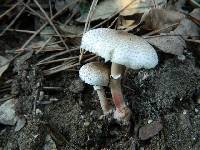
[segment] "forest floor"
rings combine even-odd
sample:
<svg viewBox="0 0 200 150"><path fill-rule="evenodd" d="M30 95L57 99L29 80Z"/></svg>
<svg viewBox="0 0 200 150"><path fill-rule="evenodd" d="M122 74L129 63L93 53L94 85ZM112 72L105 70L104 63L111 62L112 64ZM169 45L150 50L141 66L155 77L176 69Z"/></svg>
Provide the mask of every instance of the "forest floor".
<svg viewBox="0 0 200 150"><path fill-rule="evenodd" d="M197 1L196 5L190 1L177 0L168 2L164 0L154 0L153 8L145 3L144 9L139 9L134 5L126 10L114 7L104 14L100 14L106 11L104 1L100 0L94 10L98 12L88 21L84 19L91 6L92 2L87 0L77 1L70 0L62 1L57 0L53 1L44 0L22 1L17 2L11 0L0 2L0 74L0 150L70 150L80 150L84 149L99 150L200 150L200 144L200 38L200 9ZM91 22L91 27L110 27L141 36L154 46L159 56L159 63L155 68L135 70L127 68L122 80L122 88L125 100L133 115L128 125L121 124L111 116L105 117L101 109L97 94L91 86L80 80L78 71L83 64L94 61L102 61L102 59L88 53L83 55L83 61L79 61L81 37L84 29L84 25ZM112 104L112 98L109 87L105 87L107 96ZM115 0L107 0L107 5ZM110 67L110 62L106 63Z"/></svg>

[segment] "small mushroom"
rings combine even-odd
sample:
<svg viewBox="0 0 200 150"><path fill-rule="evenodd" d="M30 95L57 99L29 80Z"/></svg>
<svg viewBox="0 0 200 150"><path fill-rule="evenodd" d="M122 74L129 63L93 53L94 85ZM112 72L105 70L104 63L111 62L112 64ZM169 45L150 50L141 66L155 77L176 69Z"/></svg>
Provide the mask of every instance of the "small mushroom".
<svg viewBox="0 0 200 150"><path fill-rule="evenodd" d="M94 62L83 65L80 69L79 72L79 74L80 78L86 83L92 85L93 85L95 91L96 89L98 96L100 100L100 102L104 115L109 114L111 111L112 113L111 107L108 102L105 94L105 90L104 90L103 86L108 86L109 82L110 69L103 64L97 62Z"/></svg>
<svg viewBox="0 0 200 150"><path fill-rule="evenodd" d="M130 120L131 113L130 109L126 105L123 96L121 88L121 81L122 75L124 71L125 66L134 69L139 69L143 68L147 69L154 68L158 63L158 57L156 52L152 46L142 38L132 34L126 33L128 32L119 31L111 29L103 28L97 28L99 29L94 29L87 32L83 35L82 39L81 48L93 53L104 58L106 62L110 60L112 62L111 71L111 86L110 84L112 96L116 109L114 116L117 120L126 122Z"/></svg>

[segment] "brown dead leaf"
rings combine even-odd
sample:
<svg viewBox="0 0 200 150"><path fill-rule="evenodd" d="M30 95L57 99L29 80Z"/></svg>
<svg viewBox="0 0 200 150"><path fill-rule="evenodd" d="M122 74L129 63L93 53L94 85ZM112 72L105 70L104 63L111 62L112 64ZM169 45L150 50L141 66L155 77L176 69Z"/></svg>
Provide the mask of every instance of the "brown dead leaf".
<svg viewBox="0 0 200 150"><path fill-rule="evenodd" d="M115 13L125 8L124 10L120 12L120 15L125 16L133 15L137 13L143 13L150 10L150 9L154 7L154 5L153 1L149 0L106 0L99 3L96 8L93 16L91 20L92 21L100 19L105 19L109 17ZM167 0L154 0L158 7L160 7L160 8L165 6L167 2ZM85 22L88 14L86 14L77 19L77 21L81 22Z"/></svg>
<svg viewBox="0 0 200 150"><path fill-rule="evenodd" d="M183 19L180 23L178 27L174 30L174 33L182 35L186 38L191 37L199 36L200 30L200 28L197 26L199 25L197 25L190 20L188 19Z"/></svg>
<svg viewBox="0 0 200 150"><path fill-rule="evenodd" d="M168 34L161 36L150 37L146 39L149 43L156 47L160 50L166 53L174 54L175 55L179 56L183 55L183 50L185 49L186 45L185 41L179 36L174 36L173 34L175 33L171 33L169 34Z"/></svg>
<svg viewBox="0 0 200 150"><path fill-rule="evenodd" d="M163 28L165 28L173 24L178 23L179 23L181 19L185 17L184 15L178 12L169 10L161 9L154 8L156 9L151 9L147 15L145 16L144 20L145 24L143 28L148 29L157 30Z"/></svg>
<svg viewBox="0 0 200 150"><path fill-rule="evenodd" d="M151 138L156 135L162 130L163 126L160 121L155 121L151 123L144 126L139 129L139 138L142 140L149 140L147 139Z"/></svg>
<svg viewBox="0 0 200 150"><path fill-rule="evenodd" d="M184 15L174 11L170 11L161 9L152 9L148 15L150 15L149 16L145 18L145 23L147 23L149 27L150 27L155 30L158 29L163 29L175 23L179 23L177 27L172 31L167 31L169 32L161 35L159 35L146 38L148 42L156 47L160 50L166 53L168 53L180 56L183 55L183 52L186 47L186 43L184 39L191 37L199 36L200 30L200 29L197 24L185 17ZM190 14L192 14L198 18L199 14L197 10L195 10L195 11Z"/></svg>
<svg viewBox="0 0 200 150"><path fill-rule="evenodd" d="M167 5L167 9L170 10L175 10L182 11L182 9L184 6L187 0L172 0L168 1Z"/></svg>

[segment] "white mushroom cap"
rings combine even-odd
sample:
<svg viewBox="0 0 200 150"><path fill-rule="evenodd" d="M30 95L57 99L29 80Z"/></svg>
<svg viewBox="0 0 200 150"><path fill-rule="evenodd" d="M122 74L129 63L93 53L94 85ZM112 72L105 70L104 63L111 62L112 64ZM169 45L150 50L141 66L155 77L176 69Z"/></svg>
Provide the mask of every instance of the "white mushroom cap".
<svg viewBox="0 0 200 150"><path fill-rule="evenodd" d="M155 67L158 63L158 57L156 52L152 46L142 38L135 35L124 32L111 29L103 28L97 28L99 29L94 29L87 32L83 35L82 39L81 48L96 54L97 55L102 57L107 61L111 60L109 61L119 64L124 65L127 67L134 69L146 68L147 69Z"/></svg>
<svg viewBox="0 0 200 150"><path fill-rule="evenodd" d="M82 80L88 84L95 86L108 86L109 80L110 71L108 67L107 67L103 64L96 62L91 62L93 63L88 63L82 66L79 71L79 75Z"/></svg>

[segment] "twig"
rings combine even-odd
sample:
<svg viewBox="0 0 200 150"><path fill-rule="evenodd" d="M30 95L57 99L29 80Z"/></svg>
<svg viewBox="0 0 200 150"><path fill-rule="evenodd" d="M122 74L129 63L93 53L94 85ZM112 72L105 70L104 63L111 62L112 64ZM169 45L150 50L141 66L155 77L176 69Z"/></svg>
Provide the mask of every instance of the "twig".
<svg viewBox="0 0 200 150"><path fill-rule="evenodd" d="M45 70L43 71L44 75L51 75L59 72L65 70L70 70L71 68L79 66L81 64L79 62L75 63L77 62L67 62L61 65L59 65L55 67L51 68L47 70ZM87 58L89 59L87 59L83 62L88 62L90 60L91 62L91 58ZM98 56L96 56L92 57L92 58L96 58Z"/></svg>
<svg viewBox="0 0 200 150"><path fill-rule="evenodd" d="M93 2L92 3L88 14L87 17L84 29L83 34L87 31L89 30L90 26L91 19L94 13L98 0L93 0ZM80 56L79 61L81 61L83 57L84 51L83 49L80 49Z"/></svg>
<svg viewBox="0 0 200 150"><path fill-rule="evenodd" d="M119 17L120 16L117 16L108 27L109 28L111 28L115 22L116 22Z"/></svg>
<svg viewBox="0 0 200 150"><path fill-rule="evenodd" d="M69 18L65 21L64 26L66 26L71 20L78 12L73 12L73 14L69 17L71 18Z"/></svg>
<svg viewBox="0 0 200 150"><path fill-rule="evenodd" d="M96 6L98 2L98 0L93 0L93 1L88 14L87 16L85 25L83 34L87 31L89 30L90 26L91 19L94 13Z"/></svg>
<svg viewBox="0 0 200 150"><path fill-rule="evenodd" d="M40 18L46 21L46 19L36 11L33 9L28 5L23 2L22 3L23 5L32 12L34 13L32 14L34 14Z"/></svg>
<svg viewBox="0 0 200 150"><path fill-rule="evenodd" d="M51 35L42 46L36 53L37 54L45 48L46 45L47 47L47 44L51 41L52 37Z"/></svg>
<svg viewBox="0 0 200 150"><path fill-rule="evenodd" d="M0 34L0 37L12 26L21 15L25 9L25 7L23 7L13 20L11 22ZM30 0L28 0L28 2L26 4L30 3Z"/></svg>
<svg viewBox="0 0 200 150"><path fill-rule="evenodd" d="M48 52L61 51L66 50L63 48L51 48L53 49L49 48L48 50L48 47L44 49L43 48L42 52ZM24 49L18 49L17 48L16 53L20 53L26 50L26 48ZM31 47L34 51L37 51L38 47ZM40 49L41 47L42 46L39 47Z"/></svg>
<svg viewBox="0 0 200 150"><path fill-rule="evenodd" d="M73 49L61 52L46 58L37 63L36 65L40 65L42 63L46 61L51 60L56 57L59 56L69 53L71 53L71 52L79 50L79 48L73 48Z"/></svg>
<svg viewBox="0 0 200 150"><path fill-rule="evenodd" d="M40 34L40 31L48 25L48 22L47 22L41 26L29 39L25 42L21 48L22 49L23 49L36 37L39 32ZM53 16L52 15L51 20L55 19L57 17L61 14L70 6L75 2L79 1L80 0L76 0L74 1L68 5L67 5L64 7Z"/></svg>
<svg viewBox="0 0 200 150"><path fill-rule="evenodd" d="M49 87L45 86L44 85L43 90L55 90L59 91L63 90L62 87Z"/></svg>
<svg viewBox="0 0 200 150"><path fill-rule="evenodd" d="M90 62L98 57L99 56L94 56L90 58L83 61L83 63L87 63Z"/></svg>
<svg viewBox="0 0 200 150"><path fill-rule="evenodd" d="M53 16L52 9L52 7L51 0L49 0L49 4L50 16L51 18Z"/></svg>
<svg viewBox="0 0 200 150"><path fill-rule="evenodd" d="M47 70L45 70L43 71L44 75L51 75L59 72L65 70L75 67L81 64L77 63L71 63L69 64L64 64L51 68Z"/></svg>
<svg viewBox="0 0 200 150"><path fill-rule="evenodd" d="M2 14L0 16L0 20L6 15L14 9L17 8L15 7L21 3L19 2L18 2L15 4L7 10Z"/></svg>
<svg viewBox="0 0 200 150"><path fill-rule="evenodd" d="M31 34L35 34L37 31L24 30L18 29L9 29L6 31L10 31L24 33ZM59 36L58 35L50 33L40 33L40 35L50 35L55 37ZM61 36L65 38L66 37L73 37L73 36L66 36L61 34ZM74 36L75 37L79 37L81 35L76 35L78 36ZM62 42L61 40L60 44Z"/></svg>
<svg viewBox="0 0 200 150"><path fill-rule="evenodd" d="M161 32L168 29L173 28L179 25L179 23L175 23L173 24L168 26L157 30L155 30L144 35L145 36L150 36Z"/></svg>
<svg viewBox="0 0 200 150"><path fill-rule="evenodd" d="M54 63L65 61L66 61L79 58L79 56L72 56L74 57L70 57L58 59L49 61L46 61L39 64L37 65L44 65L45 63L45 65L49 64ZM88 55L84 55L84 59L86 57L93 56L94 57L92 57L86 60L90 61L98 57L96 56L94 56L92 55L94 54L90 54ZM85 60L84 63L86 63Z"/></svg>
<svg viewBox="0 0 200 150"><path fill-rule="evenodd" d="M188 39L184 39L187 41L200 44L200 40Z"/></svg>
<svg viewBox="0 0 200 150"><path fill-rule="evenodd" d="M66 49L70 49L69 48L66 44L64 40L60 34L55 26L49 17L41 6L38 2L37 0L33 0L35 3L39 8L44 15L47 20L52 27L56 33L57 34L58 34L60 39L63 43Z"/></svg>
<svg viewBox="0 0 200 150"><path fill-rule="evenodd" d="M142 38L146 39L151 38L155 38L165 36L178 36L185 37L183 36L187 37L189 36L190 37L200 37L200 35L198 36L185 35L177 34L161 34L161 35L147 36L143 36Z"/></svg>
<svg viewBox="0 0 200 150"><path fill-rule="evenodd" d="M74 57L70 57L59 59L54 60L41 63L38 65L43 65L46 64L44 65L49 64L59 62L65 61L73 59L79 58L79 56L72 56Z"/></svg>

